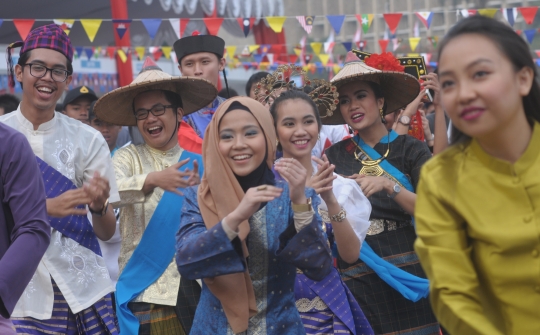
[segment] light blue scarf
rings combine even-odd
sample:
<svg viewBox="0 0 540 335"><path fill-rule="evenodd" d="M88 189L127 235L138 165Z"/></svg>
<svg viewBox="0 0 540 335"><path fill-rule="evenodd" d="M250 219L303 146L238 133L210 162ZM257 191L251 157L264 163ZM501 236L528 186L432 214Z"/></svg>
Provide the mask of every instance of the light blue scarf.
<svg viewBox="0 0 540 335"><path fill-rule="evenodd" d="M128 307L128 303L134 299L161 276L169 265L175 254L175 235L179 227L184 197L171 192L164 192L163 196L153 214L141 240L120 276L116 288L116 297L117 315L120 328L123 334L138 334L139 322ZM197 160L199 164L199 175L203 175L202 156L184 150L179 161L189 158L191 160L180 169L184 170L188 168L193 169L193 160Z"/></svg>

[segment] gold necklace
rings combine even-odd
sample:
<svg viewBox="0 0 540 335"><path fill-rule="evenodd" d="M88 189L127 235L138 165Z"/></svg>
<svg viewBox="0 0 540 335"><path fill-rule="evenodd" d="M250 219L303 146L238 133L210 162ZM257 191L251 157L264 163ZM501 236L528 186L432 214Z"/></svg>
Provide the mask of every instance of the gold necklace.
<svg viewBox="0 0 540 335"><path fill-rule="evenodd" d="M362 160L356 150L354 152L355 159L361 163L362 167L359 173L360 175L373 176L379 176L383 175L384 171L379 164L388 157L390 149L390 142L389 140L390 136L390 132L388 135L388 147L386 153L380 158L376 160ZM369 157L361 148L353 138L350 138L356 146L358 150L363 153L367 157Z"/></svg>

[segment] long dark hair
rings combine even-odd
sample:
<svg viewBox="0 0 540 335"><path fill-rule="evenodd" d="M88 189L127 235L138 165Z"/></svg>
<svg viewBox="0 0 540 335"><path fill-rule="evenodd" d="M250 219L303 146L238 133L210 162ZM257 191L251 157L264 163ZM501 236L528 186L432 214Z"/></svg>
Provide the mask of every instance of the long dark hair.
<svg viewBox="0 0 540 335"><path fill-rule="evenodd" d="M320 132L322 125L321 119L318 110L317 106L310 96L302 91L298 90L289 90L280 94L280 97L276 98L270 108L270 112L273 118L274 122L274 126L276 130L276 137L277 135L277 112L279 107L284 101L292 99L298 99L302 100L306 102L311 106L317 122L319 132ZM281 143L278 143L277 148L278 151L282 151Z"/></svg>
<svg viewBox="0 0 540 335"><path fill-rule="evenodd" d="M523 39L518 36L508 25L493 19L478 15L464 19L451 28L439 46L439 57L449 42L456 37L466 34L479 34L491 40L511 62L516 72L526 67L531 68L534 73L534 79L529 94L522 98L524 110L528 121L531 125L535 120L540 123L540 87L536 79L538 73L528 46ZM451 144L457 144L468 140L471 138L459 130L454 126L452 126Z"/></svg>

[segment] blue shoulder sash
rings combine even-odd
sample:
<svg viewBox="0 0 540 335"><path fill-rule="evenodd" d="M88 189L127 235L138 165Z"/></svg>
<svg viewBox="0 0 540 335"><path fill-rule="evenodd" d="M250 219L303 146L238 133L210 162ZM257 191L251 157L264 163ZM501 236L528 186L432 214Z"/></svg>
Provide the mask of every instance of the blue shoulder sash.
<svg viewBox="0 0 540 335"><path fill-rule="evenodd" d="M56 218L48 216L48 220L51 226L65 236L75 241L79 244L88 249L101 257L101 252L100 247L92 226L86 215L72 215L62 218ZM77 188L75 184L61 173L36 156L37 162L44 181L46 196L48 198L55 198L67 191ZM85 205L79 205L77 209L85 209Z"/></svg>
<svg viewBox="0 0 540 335"><path fill-rule="evenodd" d="M175 235L179 227L184 196L165 191L147 226L139 243L119 278L116 287L116 311L121 331L126 334L138 334L139 326L139 321L128 308L128 303L134 299L161 276L168 266L175 255ZM189 162L180 169L184 170L188 168L193 169L193 160L197 160L199 164L199 174L203 176L202 156L184 150L179 161L189 158Z"/></svg>
<svg viewBox="0 0 540 335"><path fill-rule="evenodd" d="M388 262L375 253L365 240L361 246L360 259L369 267L384 281L390 286L402 294L407 299L415 302L427 296L429 292L429 282L427 279L418 277L403 270ZM383 170L394 178L404 187L411 192L415 192L414 188L406 176L385 158L379 165ZM372 160L376 160L382 157L377 151L368 145L357 135L353 139L357 144ZM399 136L392 130L388 138L386 135L379 143L391 143Z"/></svg>

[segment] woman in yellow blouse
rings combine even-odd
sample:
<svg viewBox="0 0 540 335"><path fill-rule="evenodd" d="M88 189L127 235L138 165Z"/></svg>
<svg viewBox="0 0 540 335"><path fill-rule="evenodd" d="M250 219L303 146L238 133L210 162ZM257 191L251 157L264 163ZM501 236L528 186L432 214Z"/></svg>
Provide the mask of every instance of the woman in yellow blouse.
<svg viewBox="0 0 540 335"><path fill-rule="evenodd" d="M452 121L452 146L424 165L419 184L416 208L417 240L414 247L430 280L431 300L434 311L440 322L452 334L465 335L540 334L540 88L535 79L536 69L527 45L511 28L495 20L479 16L475 16L456 23L440 46L439 70L442 104Z"/></svg>

